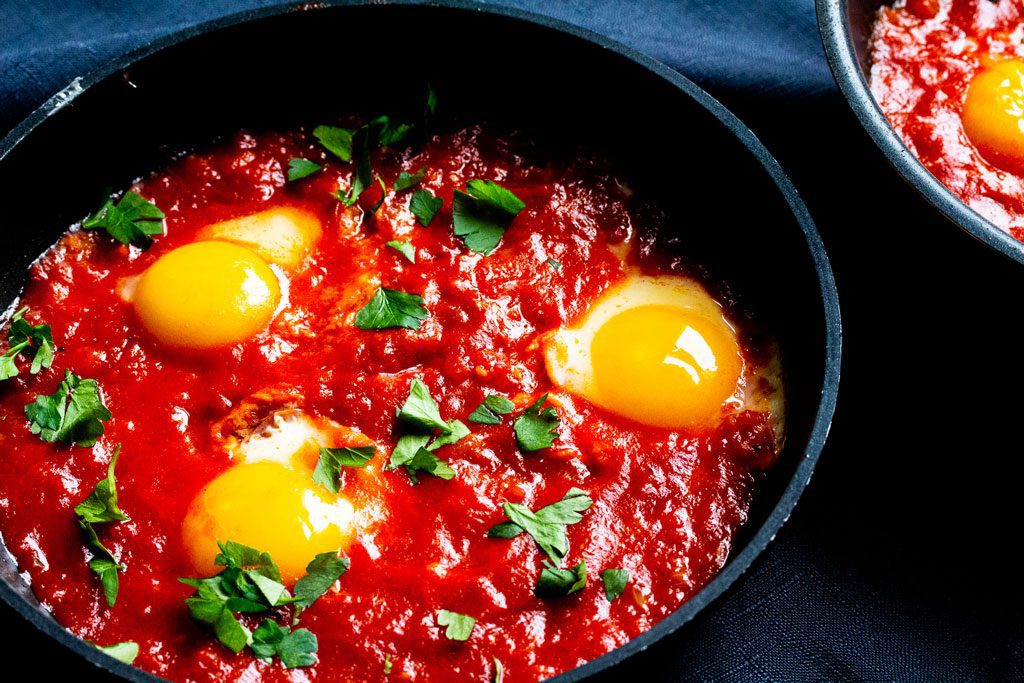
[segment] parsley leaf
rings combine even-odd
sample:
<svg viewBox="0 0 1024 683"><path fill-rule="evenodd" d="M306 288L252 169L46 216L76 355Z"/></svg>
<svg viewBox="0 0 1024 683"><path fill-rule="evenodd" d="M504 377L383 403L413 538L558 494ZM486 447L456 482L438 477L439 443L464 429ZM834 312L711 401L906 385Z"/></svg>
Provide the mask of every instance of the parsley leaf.
<svg viewBox="0 0 1024 683"><path fill-rule="evenodd" d="M546 553L553 563L560 565L568 550L568 541L566 533L566 526L581 521L582 517L580 513L590 508L593 502L585 492L575 487L569 490L562 500L542 508L535 513L525 506L517 503L504 503L503 511L510 522L499 524L489 530L488 536L500 538L513 538L524 531L532 537L539 549Z"/></svg>
<svg viewBox="0 0 1024 683"><path fill-rule="evenodd" d="M463 239L467 247L473 252L489 254L495 249L514 218L525 208L525 204L511 192L489 180L485 181L475 179L468 181L465 193L455 190L453 204L453 221L455 234Z"/></svg>
<svg viewBox="0 0 1024 683"><path fill-rule="evenodd" d="M357 314L355 318L355 325L361 329L368 330L396 328L402 327L414 330L418 330L422 322L429 314L423 305L424 301L421 296L380 287L374 296Z"/></svg>
<svg viewBox="0 0 1024 683"><path fill-rule="evenodd" d="M410 210L414 215L419 223L424 227L428 227L435 216L442 206L443 202L442 198L435 195L428 190L418 190L413 193L409 206Z"/></svg>
<svg viewBox="0 0 1024 683"><path fill-rule="evenodd" d="M164 214L160 209L137 193L128 190L116 205L110 197L97 212L82 223L82 229L104 228L110 236L125 245L131 244L145 249L152 244L151 236L162 234Z"/></svg>
<svg viewBox="0 0 1024 683"><path fill-rule="evenodd" d="M548 258L546 262L552 269L556 271L560 271L562 267L561 263L553 259Z"/></svg>
<svg viewBox="0 0 1024 683"><path fill-rule="evenodd" d="M395 250L402 254L409 262L414 263L416 262L416 250L412 243L395 240L386 242L386 246Z"/></svg>
<svg viewBox="0 0 1024 683"><path fill-rule="evenodd" d="M389 676L391 673L393 668L393 664L391 654L386 654L384 661L383 669L385 676Z"/></svg>
<svg viewBox="0 0 1024 683"><path fill-rule="evenodd" d="M322 169L321 165L309 160L302 158L292 158L289 162L289 167L287 175L287 181L293 181L298 180L309 176Z"/></svg>
<svg viewBox="0 0 1024 683"><path fill-rule="evenodd" d="M320 448L318 461L313 474L314 481L333 493L338 493L340 485L340 475L342 467L365 467L374 456L376 451L374 446L353 448Z"/></svg>
<svg viewBox="0 0 1024 683"><path fill-rule="evenodd" d="M587 573L585 560L568 570L560 569L546 560L539 576L534 592L537 597L548 599L567 596L583 589L587 582Z"/></svg>
<svg viewBox="0 0 1024 683"><path fill-rule="evenodd" d="M131 641L127 641L108 646L101 646L94 644L93 645L97 649L125 664L132 664L139 654L139 647L137 643Z"/></svg>
<svg viewBox="0 0 1024 683"><path fill-rule="evenodd" d="M315 654L318 648L317 637L307 629L303 628L292 631L286 627L281 626L269 619L265 619L253 632L251 648L257 657L268 660L275 656L279 657L285 668L308 667L316 663Z"/></svg>
<svg viewBox="0 0 1024 683"><path fill-rule="evenodd" d="M93 446L104 431L102 422L111 419L112 415L103 404L98 385L95 380L78 378L69 369L54 395L37 395L36 400L25 406L25 412L30 424L32 434L38 434L43 441L50 442L59 441L85 447Z"/></svg>
<svg viewBox="0 0 1024 683"><path fill-rule="evenodd" d="M235 613L253 613L266 612L273 608L302 601L301 597L292 597L281 581L280 572L269 554L241 544L229 541L225 543L218 542L221 551L213 561L225 569L209 578L179 578L179 582L197 589L185 602L194 620L211 625L220 642L236 653L252 642L252 635L236 618Z"/></svg>
<svg viewBox="0 0 1024 683"><path fill-rule="evenodd" d="M437 625L446 627L445 635L449 640L462 641L468 640L475 625L476 619L469 616L442 609L437 612Z"/></svg>
<svg viewBox="0 0 1024 683"><path fill-rule="evenodd" d="M630 571L622 569L607 569L599 573L604 585L606 598L610 603L622 594L630 579Z"/></svg>
<svg viewBox="0 0 1024 683"><path fill-rule="evenodd" d="M51 367L55 350L50 326L46 324L31 325L23 317L28 308L24 306L12 316L8 333L9 348L0 358L0 381L16 376L19 371L13 360L19 355L32 358L30 372L35 375L42 369Z"/></svg>
<svg viewBox="0 0 1024 683"><path fill-rule="evenodd" d="M85 537L86 547L92 556L87 563L90 569L99 576L106 600L109 607L114 607L119 589L118 571L124 571L126 566L118 562L109 550L100 541L92 524L80 518L79 525Z"/></svg>
<svg viewBox="0 0 1024 683"><path fill-rule="evenodd" d="M345 162L350 162L352 158L353 142L353 135L354 131L350 129L321 125L313 129L313 134L323 147Z"/></svg>
<svg viewBox="0 0 1024 683"><path fill-rule="evenodd" d="M91 524L124 521L129 519L119 508L116 488L115 469L120 453L121 448L118 444L109 462L106 477L98 482L91 494L74 508L74 512L84 521Z"/></svg>
<svg viewBox="0 0 1024 683"><path fill-rule="evenodd" d="M553 406L543 407L549 395L545 393L540 399L528 408L515 420L513 427L519 447L524 451L534 451L549 447L559 435L557 431L560 421Z"/></svg>
<svg viewBox="0 0 1024 683"><path fill-rule="evenodd" d="M468 419L472 422L482 424L495 425L501 423L501 415L506 415L510 413L514 410L514 404L503 396L497 395L489 395L484 400L470 415Z"/></svg>
<svg viewBox="0 0 1024 683"><path fill-rule="evenodd" d="M413 378L410 383L409 392L407 399L399 410L397 418L413 426L428 430L439 429L446 433L451 433L451 427L441 418L438 406L430 394L429 390L419 378Z"/></svg>
<svg viewBox="0 0 1024 683"><path fill-rule="evenodd" d="M393 186L393 191L397 192L405 190L419 184L426 176L428 167L424 166L417 171L411 174L404 171L400 173Z"/></svg>
<svg viewBox="0 0 1024 683"><path fill-rule="evenodd" d="M439 409L425 384L416 377L410 381L409 395L397 414L397 418L416 432L402 435L393 451L387 468L392 470L404 465L414 485L418 482L417 472L424 472L446 480L452 479L456 474L447 462L435 455L433 451L443 446L455 443L470 433L468 427L459 420L444 421L440 415ZM431 441L432 433L436 428L442 433Z"/></svg>
<svg viewBox="0 0 1024 683"><path fill-rule="evenodd" d="M294 586L295 596L302 599L296 604L301 608L307 608L328 591L334 584L350 567L350 560L340 556L336 550L317 555L306 567L307 575L299 579Z"/></svg>
<svg viewBox="0 0 1024 683"><path fill-rule="evenodd" d="M425 472L443 480L450 480L454 478L456 473L445 460L441 459L432 452L426 448L419 448L409 462L405 463L406 470L413 484L418 483L417 472Z"/></svg>

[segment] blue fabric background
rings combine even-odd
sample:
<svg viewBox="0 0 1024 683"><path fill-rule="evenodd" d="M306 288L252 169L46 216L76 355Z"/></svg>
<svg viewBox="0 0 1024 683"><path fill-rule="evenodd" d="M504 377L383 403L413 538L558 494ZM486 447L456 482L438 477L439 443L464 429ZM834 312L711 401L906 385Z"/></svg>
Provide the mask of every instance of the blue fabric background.
<svg viewBox="0 0 1024 683"><path fill-rule="evenodd" d="M521 0L506 3L541 12L596 30L651 55L697 81L740 115L779 158L808 202L832 255L843 305L846 332L843 388L833 434L811 486L784 530L744 578L692 624L605 679L634 675L645 681L757 681L882 680L931 681L1024 680L1024 602L1018 557L1020 481L1024 480L1019 433L1023 369L1016 345L1021 269L997 257L944 222L896 177L856 124L836 90L821 51L811 0L576 1L561 3ZM57 89L106 59L179 28L242 9L271 3L252 0L212 0L208 2L68 0L63 2L0 0L0 136ZM24 659L26 650L54 674L94 675L5 617L0 624L9 663Z"/></svg>

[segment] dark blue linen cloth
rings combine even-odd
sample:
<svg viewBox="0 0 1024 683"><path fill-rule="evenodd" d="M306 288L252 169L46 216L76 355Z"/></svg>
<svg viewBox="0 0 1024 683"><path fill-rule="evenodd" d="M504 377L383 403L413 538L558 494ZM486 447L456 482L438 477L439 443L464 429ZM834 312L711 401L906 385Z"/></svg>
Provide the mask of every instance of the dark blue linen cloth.
<svg viewBox="0 0 1024 683"><path fill-rule="evenodd" d="M1022 450L1020 442L1023 368L1018 339L1023 272L943 221L893 173L856 124L834 86L819 43L811 0L571 1L514 0L508 4L561 18L604 34L655 57L698 82L743 118L779 158L810 206L832 256L844 311L844 378L835 426L814 480L782 533L735 587L681 631L601 680L618 680L627 675L643 681L997 681L1024 680L1024 604L1019 557ZM269 2L258 0L211 0L207 2L70 0L0 0L0 136L68 81L109 58L182 27ZM1 614L0 627L9 667L30 661L52 674L85 678L98 675Z"/></svg>

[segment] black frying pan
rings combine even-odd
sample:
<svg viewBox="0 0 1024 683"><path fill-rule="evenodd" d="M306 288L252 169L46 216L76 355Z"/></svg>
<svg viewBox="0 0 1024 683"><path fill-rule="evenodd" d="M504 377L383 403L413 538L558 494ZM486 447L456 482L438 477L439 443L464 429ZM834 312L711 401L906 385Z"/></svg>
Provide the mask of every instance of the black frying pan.
<svg viewBox="0 0 1024 683"><path fill-rule="evenodd" d="M917 159L890 125L870 92L866 78L869 66L867 50L875 15L881 6L893 4L893 0L816 0L818 22L827 58L841 90L861 124L898 172L935 207L958 226L995 250L1020 263L1024 263L1024 244L973 211L933 176Z"/></svg>
<svg viewBox="0 0 1024 683"><path fill-rule="evenodd" d="M663 65L604 38L557 21L517 11L452 2L355 5L347 3L300 4L246 12L176 33L77 80L50 100L0 142L0 186L11 201L0 202L0 306L17 297L29 264L73 222L92 211L107 186L121 187L164 164L176 152L202 145L241 129L285 128L327 120L348 112L371 114L408 107L429 79L442 95L444 108L467 120L484 120L531 130L552 139L587 143L620 160L657 193L677 218L681 246L737 287L780 341L787 373L788 437L778 465L767 475L725 568L702 592L648 632L612 652L556 679L561 683L622 675L608 670L679 628L730 586L779 531L808 482L828 432L839 380L840 322L836 291L826 254L804 205L776 161L742 123L693 83ZM132 682L156 678L112 659L69 634L43 610L0 547L0 599L58 645ZM0 619L18 620L5 609Z"/></svg>

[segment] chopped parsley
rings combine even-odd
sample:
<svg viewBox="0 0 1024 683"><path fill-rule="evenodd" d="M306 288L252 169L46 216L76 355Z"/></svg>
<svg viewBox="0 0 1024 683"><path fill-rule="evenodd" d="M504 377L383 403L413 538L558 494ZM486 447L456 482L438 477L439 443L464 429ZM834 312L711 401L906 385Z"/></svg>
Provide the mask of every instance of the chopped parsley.
<svg viewBox="0 0 1024 683"><path fill-rule="evenodd" d="M295 181L307 177L322 169L321 165L309 160L302 158L291 158L288 165L287 181Z"/></svg>
<svg viewBox="0 0 1024 683"><path fill-rule="evenodd" d="M514 503L504 503L503 512L510 521L492 527L488 532L488 536L500 538L514 538L524 531L530 535L540 550L547 554L553 563L559 566L568 552L567 525L576 523L582 520L581 512L585 511L591 507L593 500L583 491L575 487L570 489L560 501L544 507L534 512L522 504Z"/></svg>
<svg viewBox="0 0 1024 683"><path fill-rule="evenodd" d="M229 541L218 542L221 552L214 558L214 563L225 568L217 574L207 578L179 578L180 582L195 588L195 593L185 601L191 615L197 621L210 625L221 643L236 653L254 642L252 633L238 621L236 614L268 612L273 608L304 601L302 597L292 597L281 581L280 572L269 554L241 544Z"/></svg>
<svg viewBox="0 0 1024 683"><path fill-rule="evenodd" d="M436 196L428 190L418 190L413 193L409 206L410 210L413 214L418 222L424 227L428 227L437 213L443 205L443 201L441 197Z"/></svg>
<svg viewBox="0 0 1024 683"><path fill-rule="evenodd" d="M545 394L528 408L515 420L513 427L519 447L524 451L534 451L549 447L559 435L557 431L560 421L556 412L552 406L543 407L549 395Z"/></svg>
<svg viewBox="0 0 1024 683"><path fill-rule="evenodd" d="M355 318L355 325L361 329L370 330L397 328L406 328L414 330L418 330L422 322L429 314L423 305L424 301L421 296L384 288L379 288L374 297L357 314Z"/></svg>
<svg viewBox="0 0 1024 683"><path fill-rule="evenodd" d="M548 258L546 262L552 269L556 271L560 271L562 267L561 263L553 259Z"/></svg>
<svg viewBox="0 0 1024 683"><path fill-rule="evenodd" d="M107 476L98 482L91 494L74 508L74 512L85 522L91 524L125 521L129 519L119 507L116 486L115 470L121 449L119 444L113 454L108 465Z"/></svg>
<svg viewBox="0 0 1024 683"><path fill-rule="evenodd" d="M392 673L393 665L391 654L386 654L384 661L383 670L385 675L388 676Z"/></svg>
<svg viewBox="0 0 1024 683"><path fill-rule="evenodd" d="M383 204L386 198L387 190L383 180L378 177L377 181L381 190L381 194L379 198L370 209L369 214L374 216Z"/></svg>
<svg viewBox="0 0 1024 683"><path fill-rule="evenodd" d="M131 641L127 641L108 646L101 646L93 644L94 647L104 653L125 664L132 664L139 654L139 647L137 643Z"/></svg>
<svg viewBox="0 0 1024 683"><path fill-rule="evenodd" d="M409 262L414 263L416 262L416 250L412 243L395 240L386 242L386 246L395 250L402 254Z"/></svg>
<svg viewBox="0 0 1024 683"><path fill-rule="evenodd" d="M468 419L472 422L481 424L494 425L501 423L501 416L511 413L514 409L514 404L505 397L498 395L489 395L484 400L470 415Z"/></svg>
<svg viewBox="0 0 1024 683"><path fill-rule="evenodd" d="M313 480L323 486L332 493L339 493L341 467L365 467L374 456L376 451L374 446L353 448L346 447L336 448L320 448L318 461L313 474Z"/></svg>
<svg viewBox="0 0 1024 683"><path fill-rule="evenodd" d="M98 384L93 379L81 379L68 370L54 395L37 395L35 402L25 405L25 412L30 424L31 432L47 442L59 441L85 447L93 446L104 431L102 422L111 419L111 413L103 404Z"/></svg>
<svg viewBox="0 0 1024 683"><path fill-rule="evenodd" d="M313 131L313 136L317 138L321 145L344 162L350 162L352 158L353 144L353 130L344 128L321 125L316 127Z"/></svg>
<svg viewBox="0 0 1024 683"><path fill-rule="evenodd" d="M32 374L37 374L42 369L51 367L55 350L50 326L46 324L33 325L23 319L28 307L23 307L13 314L8 331L8 350L0 358L0 381L16 376L19 371L14 361L18 355L33 359L29 369Z"/></svg>
<svg viewBox="0 0 1024 683"><path fill-rule="evenodd" d="M537 597L546 599L564 597L582 590L587 584L587 573L585 560L570 569L560 569L555 565L545 560L543 568L539 576L534 592Z"/></svg>
<svg viewBox="0 0 1024 683"><path fill-rule="evenodd" d="M119 589L119 582L117 573L126 569L125 565L118 562L111 552L100 541L92 524L80 519L79 524L85 537L85 544L91 555L91 559L88 560L88 567L97 574L100 580L108 606L112 608L115 604Z"/></svg>
<svg viewBox="0 0 1024 683"><path fill-rule="evenodd" d="M449 640L462 641L468 640L476 623L476 619L472 617L443 609L437 612L437 622L439 626L446 627L445 631L445 635Z"/></svg>
<svg viewBox="0 0 1024 683"><path fill-rule="evenodd" d="M307 575L295 582L294 593L299 600L296 605L302 609L307 608L328 591L334 584L350 567L350 562L348 558L341 557L337 550L317 555L306 567Z"/></svg>
<svg viewBox="0 0 1024 683"><path fill-rule="evenodd" d="M466 245L471 251L488 255L495 249L514 218L525 208L525 204L510 191L489 180L472 179L467 183L466 192L455 191L453 202L453 221L455 234L463 239Z"/></svg>
<svg viewBox="0 0 1024 683"><path fill-rule="evenodd" d="M393 192L399 192L408 189L420 183L426 176L428 167L424 166L412 174L405 171L400 173L393 186Z"/></svg>
<svg viewBox="0 0 1024 683"><path fill-rule="evenodd" d="M386 469L396 469L404 466L414 484L418 482L418 472L424 472L445 480L454 479L455 473L447 462L437 456L434 451L443 446L453 444L471 433L467 426L459 420L444 421L437 405L425 384L417 378L413 378L410 384L409 395L397 414L397 418L410 432L400 436ZM440 434L434 438L433 430L440 430Z"/></svg>
<svg viewBox="0 0 1024 683"><path fill-rule="evenodd" d="M129 191L115 204L112 198L108 198L101 208L82 223L82 228L87 230L102 228L113 238L125 245L133 245L145 249L152 245L152 236L162 234L164 214L157 206L133 191Z"/></svg>
<svg viewBox="0 0 1024 683"><path fill-rule="evenodd" d="M316 636L306 628L293 630L281 626L269 619L265 619L252 633L251 648L255 656L261 659L269 660L277 656L285 668L307 667L316 663L315 654L318 648L318 642Z"/></svg>
<svg viewBox="0 0 1024 683"><path fill-rule="evenodd" d="M630 571L622 569L606 569L601 572L600 576L603 582L606 597L609 602L613 601L622 594L630 579Z"/></svg>

